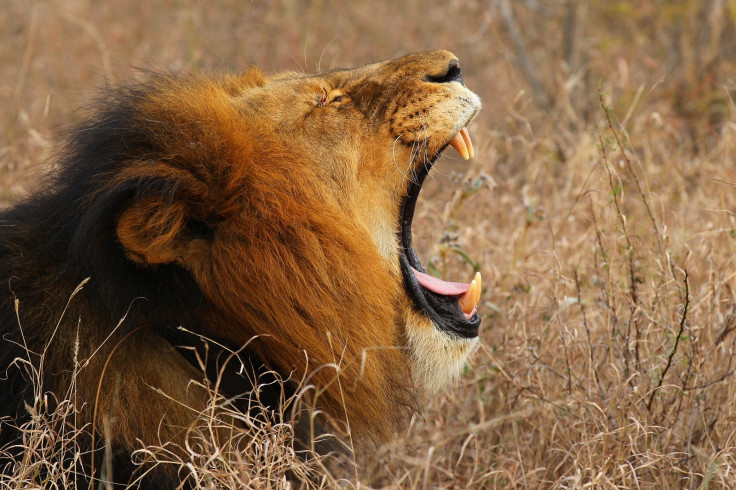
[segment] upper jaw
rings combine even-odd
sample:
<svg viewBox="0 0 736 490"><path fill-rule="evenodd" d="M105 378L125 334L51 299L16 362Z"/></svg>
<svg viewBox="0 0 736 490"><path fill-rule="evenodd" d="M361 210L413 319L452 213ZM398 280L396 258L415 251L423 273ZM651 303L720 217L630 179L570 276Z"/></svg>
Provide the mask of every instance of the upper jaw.
<svg viewBox="0 0 736 490"><path fill-rule="evenodd" d="M478 96L463 86L459 89L462 93L455 95L462 108L460 112L457 116L456 122L451 132L453 136L468 126L478 113L482 106L481 102Z"/></svg>
<svg viewBox="0 0 736 490"><path fill-rule="evenodd" d="M456 107L454 120L449 124L447 130L441 130L437 132L437 136L438 144L436 150L430 159L432 164L447 146L453 146L464 159L474 158L474 154L467 127L479 112L481 108L481 101L475 94L461 85L456 89L461 92L455 96L452 104ZM453 142L466 143L457 147ZM463 146L467 147L468 154L462 148ZM459 137L463 138L460 141L455 139ZM437 109L441 110L441 106Z"/></svg>

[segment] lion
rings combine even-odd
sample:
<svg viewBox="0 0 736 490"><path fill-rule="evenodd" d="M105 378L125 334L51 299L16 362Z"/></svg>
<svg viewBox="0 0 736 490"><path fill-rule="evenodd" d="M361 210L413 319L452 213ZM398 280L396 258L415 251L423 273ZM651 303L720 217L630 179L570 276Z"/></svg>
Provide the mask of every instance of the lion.
<svg viewBox="0 0 736 490"><path fill-rule="evenodd" d="M69 132L54 161L54 171L32 195L0 213L0 283L4 285L0 314L0 414L12 423L2 425L2 440L12 442L14 426L27 419L34 388L17 361L41 361L43 389L62 396L74 380L79 422L92 426L100 443L104 421L113 429L104 435L117 463L145 444L182 441L208 397L197 381L213 374L193 360L200 338L242 354L253 373L274 372L288 381L306 372L322 392L315 402L325 431L344 429L358 447L372 447L394 436L425 395L437 392L458 377L477 344L480 319L476 309L481 289L479 273L470 283L446 282L426 274L412 245L411 221L422 184L442 150L452 145L466 160L474 155L467 127L481 108L479 97L465 87L458 59L448 51L428 51L352 69L337 69L311 74L288 72L268 75L255 67L230 75L151 76L145 81L107 90L92 107L86 119ZM155 469L150 474L151 487L174 488L183 476ZM253 384L223 381L218 388L228 397L254 390ZM114 479L124 482L130 475L119 469Z"/></svg>

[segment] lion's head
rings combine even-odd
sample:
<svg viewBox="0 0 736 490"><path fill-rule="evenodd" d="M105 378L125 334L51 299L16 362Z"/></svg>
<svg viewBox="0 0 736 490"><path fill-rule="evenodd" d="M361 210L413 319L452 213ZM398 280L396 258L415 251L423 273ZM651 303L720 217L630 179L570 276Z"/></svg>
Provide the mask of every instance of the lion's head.
<svg viewBox="0 0 736 490"><path fill-rule="evenodd" d="M426 275L412 246L411 223L421 184L444 148L451 144L467 157L472 151L466 127L480 109L479 98L464 86L458 59L447 51L429 51L349 70L332 70L316 74L288 73L267 76L254 67L237 76L162 78L118 90L105 99L90 119L75 131L64 151L54 194L17 208L16 216L47 213L39 219L50 227L37 238L57 243L69 253L47 254L62 265L71 282L90 275L90 301L100 313L90 329L107 330L121 317L160 339L164 350L170 331L180 324L236 350L247 343L260 362L284 375L314 370L313 381L325 390L318 402L333 418L347 419L354 433L380 437L389 434L400 420L401 406L414 403L413 387L435 390L458 374L475 345L480 321L475 311L481 278L470 284L448 283ZM121 371L156 362L149 348L133 350L117 363ZM130 306L137 297L148 298L144 305ZM132 383L147 379L142 370ZM110 404L110 412L127 410Z"/></svg>

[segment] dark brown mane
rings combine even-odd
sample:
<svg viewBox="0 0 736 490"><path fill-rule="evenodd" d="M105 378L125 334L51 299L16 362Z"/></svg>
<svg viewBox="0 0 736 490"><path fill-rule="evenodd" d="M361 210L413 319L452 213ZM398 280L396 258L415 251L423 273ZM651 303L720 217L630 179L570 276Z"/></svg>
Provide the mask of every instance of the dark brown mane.
<svg viewBox="0 0 736 490"><path fill-rule="evenodd" d="M0 307L0 363L3 373L0 383L0 415L9 416L15 421L0 428L0 444L12 443L16 433L11 427L29 419L25 406L33 406L33 384L27 369L19 364L9 365L15 358L26 359L38 367L41 353L48 347L41 385L47 389L62 389L69 386L71 361L76 335L104 340L119 323L119 338L136 326L144 325L176 344L187 341L176 328L182 326L196 332L196 319L187 313L203 303L201 290L189 272L175 265L161 264L155 267L139 267L130 262L116 236L116 223L123 206L146 197L154 197L164 202L174 202L181 183L169 175L121 181L117 178L131 159L155 159L161 152L150 128L142 127L137 119L141 102L155 92L186 81L170 77L160 76L146 82L105 92L89 110L90 117L69 131L55 162L56 169L22 202L0 213L0 273L5 291ZM195 233L211 232L199 223L189 223ZM70 294L87 278L91 279L70 302ZM60 327L51 345L47 344L51 332L58 323ZM19 301L19 319L15 311L14 299ZM119 459L122 468L129 455ZM68 300L69 307L62 318Z"/></svg>

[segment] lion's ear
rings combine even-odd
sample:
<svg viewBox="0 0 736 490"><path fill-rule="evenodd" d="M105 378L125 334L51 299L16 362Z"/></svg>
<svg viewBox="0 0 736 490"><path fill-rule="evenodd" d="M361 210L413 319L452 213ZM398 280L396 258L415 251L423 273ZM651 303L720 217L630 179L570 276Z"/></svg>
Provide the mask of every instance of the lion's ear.
<svg viewBox="0 0 736 490"><path fill-rule="evenodd" d="M178 263L188 268L196 268L209 253L211 245L211 230L199 221L193 221L188 214L187 203L180 201L167 202L157 198L145 198L131 203L119 216L117 227L117 236L127 255L133 261L144 264L155 264Z"/></svg>

